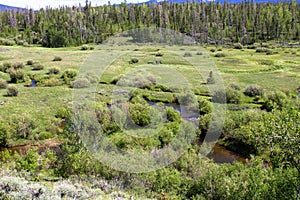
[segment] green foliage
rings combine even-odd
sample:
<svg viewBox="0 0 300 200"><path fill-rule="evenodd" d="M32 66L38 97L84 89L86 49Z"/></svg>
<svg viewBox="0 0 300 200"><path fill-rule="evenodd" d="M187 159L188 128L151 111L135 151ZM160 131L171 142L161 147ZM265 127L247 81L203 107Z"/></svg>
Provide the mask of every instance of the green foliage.
<svg viewBox="0 0 300 200"><path fill-rule="evenodd" d="M55 48L60 47L64 47L68 45L68 38L67 40L66 36L63 31L57 30L54 29L54 27L50 27L50 29L46 31L46 34L42 40L42 45L45 47Z"/></svg>
<svg viewBox="0 0 300 200"><path fill-rule="evenodd" d="M287 96L282 92L280 91L276 91L274 92L269 92L265 94L263 100L264 98L264 104L263 102L262 108L268 110L266 111L270 111L274 109L280 109L280 110L287 106L289 103Z"/></svg>
<svg viewBox="0 0 300 200"><path fill-rule="evenodd" d="M49 87L53 87L63 85L63 82L59 79L53 77L49 79L44 82L44 86Z"/></svg>
<svg viewBox="0 0 300 200"><path fill-rule="evenodd" d="M6 147L8 145L9 141L9 140L11 137L10 129L8 124L3 122L4 121L0 121L0 147Z"/></svg>
<svg viewBox="0 0 300 200"><path fill-rule="evenodd" d="M7 90L7 96L12 96L10 97L17 96L18 96L19 92L18 88L14 86L8 86L7 88L8 92Z"/></svg>
<svg viewBox="0 0 300 200"><path fill-rule="evenodd" d="M27 153L23 156L16 160L16 169L20 170L24 170L30 172L36 172L37 168L39 165L39 155L36 148L35 150L33 147L33 149L29 149Z"/></svg>
<svg viewBox="0 0 300 200"><path fill-rule="evenodd" d="M281 110L275 110L270 113L266 114L263 120L259 125L251 129L252 137L256 142L260 151L268 154L273 167L295 167L300 173L300 166L299 164L300 160L299 137L300 131L299 126L300 128L299 120L300 116L299 111L299 107L295 107L289 106L288 108Z"/></svg>
<svg viewBox="0 0 300 200"><path fill-rule="evenodd" d="M239 104L241 100L241 95L242 95L240 91L230 88L227 88L226 91L226 99L227 103L230 103Z"/></svg>
<svg viewBox="0 0 300 200"><path fill-rule="evenodd" d="M62 78L67 84L74 80L78 73L78 71L74 69L68 69L64 71L62 75Z"/></svg>
<svg viewBox="0 0 300 200"><path fill-rule="evenodd" d="M23 71L19 70L17 70L11 69L9 72L10 78L11 78L10 82L13 83L17 83L26 81L25 80L25 75Z"/></svg>
<svg viewBox="0 0 300 200"><path fill-rule="evenodd" d="M146 126L150 124L151 123L150 112L150 108L149 104L145 101L140 102L133 103L130 105L130 109L129 111L131 118L136 125L141 126Z"/></svg>
<svg viewBox="0 0 300 200"><path fill-rule="evenodd" d="M17 62L13 64L12 67L16 70L18 70L24 68L24 66L23 62Z"/></svg>
<svg viewBox="0 0 300 200"><path fill-rule="evenodd" d="M1 65L3 66L0 66L0 71L5 73L9 72L9 70L12 66L12 64L7 62L6 62Z"/></svg>

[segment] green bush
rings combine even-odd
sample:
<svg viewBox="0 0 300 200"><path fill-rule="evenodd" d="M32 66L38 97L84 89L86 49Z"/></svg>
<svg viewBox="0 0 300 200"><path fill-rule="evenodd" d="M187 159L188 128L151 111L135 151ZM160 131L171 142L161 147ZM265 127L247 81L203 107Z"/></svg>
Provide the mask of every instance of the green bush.
<svg viewBox="0 0 300 200"><path fill-rule="evenodd" d="M6 89L8 85L6 80L0 80L0 89Z"/></svg>
<svg viewBox="0 0 300 200"><path fill-rule="evenodd" d="M76 88L86 88L90 86L90 83L88 79L86 78L80 78L76 80L71 83L71 87Z"/></svg>
<svg viewBox="0 0 300 200"><path fill-rule="evenodd" d="M15 43L13 40L5 39L0 39L0 45L8 46L12 46L16 44Z"/></svg>
<svg viewBox="0 0 300 200"><path fill-rule="evenodd" d="M85 50L84 51L89 49L90 48L86 45L83 45L81 48L81 50Z"/></svg>
<svg viewBox="0 0 300 200"><path fill-rule="evenodd" d="M157 57L162 57L163 55L163 53L159 52L158 52L154 55Z"/></svg>
<svg viewBox="0 0 300 200"><path fill-rule="evenodd" d="M220 52L216 54L215 53L215 57L226 57L226 54L221 52Z"/></svg>
<svg viewBox="0 0 300 200"><path fill-rule="evenodd" d="M44 66L40 64L34 64L32 68L32 70L38 71L39 70L43 70L44 68Z"/></svg>
<svg viewBox="0 0 300 200"><path fill-rule="evenodd" d="M262 96L264 92L262 87L261 87L257 85L248 85L246 88L244 93L246 93L244 94L250 97L261 96Z"/></svg>
<svg viewBox="0 0 300 200"><path fill-rule="evenodd" d="M1 71L5 73L7 73L12 66L12 64L7 62L5 62L5 64L4 62L0 68L0 72Z"/></svg>
<svg viewBox="0 0 300 200"><path fill-rule="evenodd" d="M55 74L55 75L60 73L60 69L56 67L53 67L49 69L49 74Z"/></svg>
<svg viewBox="0 0 300 200"><path fill-rule="evenodd" d="M262 106L262 109L267 109L265 110L270 111L276 108L281 110L281 109L288 105L288 99L284 92L278 91L275 92L270 92L264 95L264 102Z"/></svg>
<svg viewBox="0 0 300 200"><path fill-rule="evenodd" d="M68 69L63 72L62 77L65 82L65 83L69 83L74 80L78 73L78 71L74 69Z"/></svg>
<svg viewBox="0 0 300 200"><path fill-rule="evenodd" d="M33 65L34 64L33 60L29 60L25 63L28 65Z"/></svg>
<svg viewBox="0 0 300 200"><path fill-rule="evenodd" d="M89 46L89 50L94 50L95 48L91 46L90 48Z"/></svg>
<svg viewBox="0 0 300 200"><path fill-rule="evenodd" d="M62 85L64 83L62 81L56 78L51 78L49 79L44 82L44 86L49 87L53 87Z"/></svg>
<svg viewBox="0 0 300 200"><path fill-rule="evenodd" d="M184 57L192 57L192 54L189 52L185 52L183 56Z"/></svg>
<svg viewBox="0 0 300 200"><path fill-rule="evenodd" d="M216 50L214 49L210 49L210 50L213 54Z"/></svg>
<svg viewBox="0 0 300 200"><path fill-rule="evenodd" d="M249 45L248 44L247 49L256 49L257 48L256 45Z"/></svg>
<svg viewBox="0 0 300 200"><path fill-rule="evenodd" d="M55 62L56 61L62 61L62 58L58 56L55 56L53 60L51 60Z"/></svg>
<svg viewBox="0 0 300 200"><path fill-rule="evenodd" d="M235 43L237 44L234 44L234 49L243 49L243 45L239 43Z"/></svg>
<svg viewBox="0 0 300 200"><path fill-rule="evenodd" d="M13 68L16 70L24 68L24 66L23 62L17 62L13 64Z"/></svg>
<svg viewBox="0 0 300 200"><path fill-rule="evenodd" d="M228 87L233 89L236 90L240 90L241 89L237 84L233 83L231 83Z"/></svg>
<svg viewBox="0 0 300 200"><path fill-rule="evenodd" d="M10 82L13 83L24 82L25 80L25 73L24 75L23 71L19 70L10 70L9 73L11 80Z"/></svg>
<svg viewBox="0 0 300 200"><path fill-rule="evenodd" d="M239 104L241 100L241 92L237 90L231 88L227 88L226 91L226 99L227 103Z"/></svg>
<svg viewBox="0 0 300 200"><path fill-rule="evenodd" d="M271 51L267 48L261 47L263 48L257 48L256 51L258 53L266 53Z"/></svg>
<svg viewBox="0 0 300 200"><path fill-rule="evenodd" d="M134 64L139 62L138 58L131 58L130 62L128 63L133 64Z"/></svg>
<svg viewBox="0 0 300 200"><path fill-rule="evenodd" d="M201 52L197 52L196 55L203 55L203 53Z"/></svg>
<svg viewBox="0 0 300 200"><path fill-rule="evenodd" d="M8 144L8 142L11 137L10 128L8 124L9 123L5 123L1 121L0 124L0 146L2 147L6 147Z"/></svg>
<svg viewBox="0 0 300 200"><path fill-rule="evenodd" d="M7 90L7 96L18 96L19 92L17 88L14 86L8 86L7 88L8 92Z"/></svg>

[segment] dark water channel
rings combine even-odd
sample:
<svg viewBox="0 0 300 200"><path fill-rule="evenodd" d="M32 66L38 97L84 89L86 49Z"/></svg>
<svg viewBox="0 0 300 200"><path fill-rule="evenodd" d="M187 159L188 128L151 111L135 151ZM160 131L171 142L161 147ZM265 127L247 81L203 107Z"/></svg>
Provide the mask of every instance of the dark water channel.
<svg viewBox="0 0 300 200"><path fill-rule="evenodd" d="M244 162L242 163L246 162L246 158L243 157L237 153L231 151L221 146L216 144L212 149L212 151L206 156L214 160L215 163L232 163L235 161ZM48 142L48 143L41 145L23 145L6 148L0 148L0 151L6 150L10 150L12 154L13 153L16 152L22 155L26 153L29 149L33 148L37 148L40 153L48 149L54 150L56 152L61 152L61 148L60 147L62 143L58 142ZM186 111L182 108L181 108L179 104L171 103L165 103L164 105L167 107L172 107L176 110L180 112L182 118L188 121L190 121L199 120L199 116L191 115L190 114L185 112ZM149 105L153 106L157 103L153 102L149 102Z"/></svg>
<svg viewBox="0 0 300 200"><path fill-rule="evenodd" d="M212 151L206 156L209 158L213 159L215 163L232 163L235 161L243 162L244 163L246 162L246 158L242 156L235 152L229 150L224 147L217 144L212 148ZM190 121L199 120L199 118L200 116L193 114L187 113L185 109L180 107L180 105L175 103L164 103L164 106L169 107L171 107L175 110L179 111L181 116L184 120ZM150 106L154 106L157 104L154 102L148 102Z"/></svg>

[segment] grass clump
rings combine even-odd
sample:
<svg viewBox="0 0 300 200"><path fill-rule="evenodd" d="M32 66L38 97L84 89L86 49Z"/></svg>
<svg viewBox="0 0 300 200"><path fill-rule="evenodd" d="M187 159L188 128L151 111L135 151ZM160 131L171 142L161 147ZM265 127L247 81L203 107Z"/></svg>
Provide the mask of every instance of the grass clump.
<svg viewBox="0 0 300 200"><path fill-rule="evenodd" d="M243 49L243 45L239 43L235 43L237 44L234 44L234 49Z"/></svg>
<svg viewBox="0 0 300 200"><path fill-rule="evenodd" d="M71 87L74 88L85 88L89 87L90 83L90 81L86 78L80 78L76 80L71 83Z"/></svg>
<svg viewBox="0 0 300 200"><path fill-rule="evenodd" d="M158 52L154 55L157 57L162 57L164 55L160 52Z"/></svg>
<svg viewBox="0 0 300 200"><path fill-rule="evenodd" d="M23 71L19 70L10 70L9 73L11 80L10 82L13 83L24 82L25 80L25 73L24 75Z"/></svg>
<svg viewBox="0 0 300 200"><path fill-rule="evenodd" d="M33 64L32 70L39 71L39 70L43 70L44 68L44 66L40 64L35 64L34 66Z"/></svg>
<svg viewBox="0 0 300 200"><path fill-rule="evenodd" d="M258 48L256 49L256 53L266 53L270 51L268 48L262 47L263 48Z"/></svg>
<svg viewBox="0 0 300 200"><path fill-rule="evenodd" d="M87 45L83 45L82 47L81 45L81 50L86 51L84 50L89 50L89 47Z"/></svg>
<svg viewBox="0 0 300 200"><path fill-rule="evenodd" d="M62 58L58 56L55 56L53 60L51 60L55 62L58 61L62 61Z"/></svg>
<svg viewBox="0 0 300 200"><path fill-rule="evenodd" d="M196 55L203 55L203 53L201 52L197 52Z"/></svg>
<svg viewBox="0 0 300 200"><path fill-rule="evenodd" d="M64 72L62 76L62 78L67 84L74 80L78 73L78 71L74 69L68 69L65 71Z"/></svg>
<svg viewBox="0 0 300 200"><path fill-rule="evenodd" d="M8 85L6 80L0 80L0 89L6 89Z"/></svg>
<svg viewBox="0 0 300 200"><path fill-rule="evenodd" d="M226 54L221 52L220 52L216 54L215 53L215 57L226 57Z"/></svg>
<svg viewBox="0 0 300 200"><path fill-rule="evenodd" d="M131 58L130 62L128 63L133 64L134 64L139 62L138 58Z"/></svg>
<svg viewBox="0 0 300 200"><path fill-rule="evenodd" d="M33 65L34 64L33 60L29 60L25 63L28 65Z"/></svg>
<svg viewBox="0 0 300 200"><path fill-rule="evenodd" d="M49 69L49 74L53 74L56 75L60 73L60 69L56 67L53 67Z"/></svg>
<svg viewBox="0 0 300 200"><path fill-rule="evenodd" d="M12 67L17 70L20 69L24 68L24 66L23 62L18 62L14 63Z"/></svg>
<svg viewBox="0 0 300 200"><path fill-rule="evenodd" d="M184 57L192 57L192 54L189 52L185 52L183 56Z"/></svg>
<svg viewBox="0 0 300 200"><path fill-rule="evenodd" d="M7 62L5 62L5 64L4 62L0 68L0 71L6 73L7 73L12 66L12 64Z"/></svg>
<svg viewBox="0 0 300 200"><path fill-rule="evenodd" d="M18 96L19 92L17 88L14 86L8 86L7 88L8 92L7 90L7 96Z"/></svg>
<svg viewBox="0 0 300 200"><path fill-rule="evenodd" d="M44 82L44 86L49 87L53 87L63 85L63 82L60 80L56 78L51 78L49 79Z"/></svg>

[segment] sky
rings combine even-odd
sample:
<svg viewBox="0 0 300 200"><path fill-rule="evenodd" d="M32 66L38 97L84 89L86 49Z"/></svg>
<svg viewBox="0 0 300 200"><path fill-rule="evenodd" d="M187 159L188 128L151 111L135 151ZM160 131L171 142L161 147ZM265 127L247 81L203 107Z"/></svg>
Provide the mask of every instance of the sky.
<svg viewBox="0 0 300 200"><path fill-rule="evenodd" d="M79 5L79 2L81 5L85 5L85 0L0 0L0 4L1 4L18 7L27 8L32 8L36 10L40 9L41 8L45 8L46 6L57 7L64 5L68 5L70 6L75 5ZM99 5L103 5L108 3L108 0L88 0L91 1L93 6ZM147 0L127 0L127 3L131 3L129 2L135 3L149 1ZM119 3L124 2L124 0L110 0L111 4Z"/></svg>

